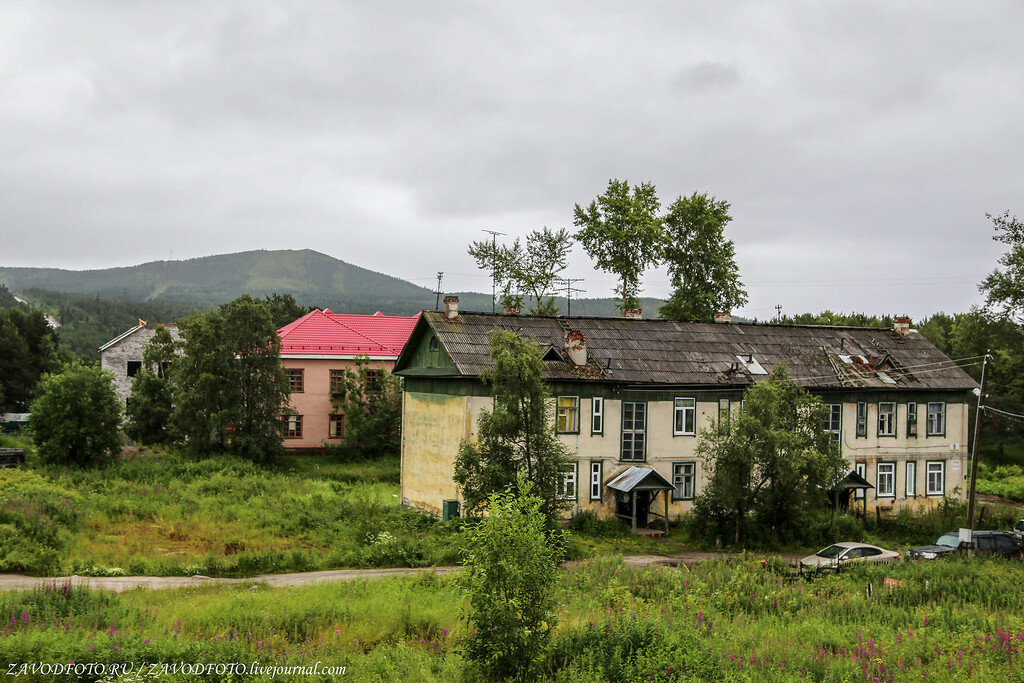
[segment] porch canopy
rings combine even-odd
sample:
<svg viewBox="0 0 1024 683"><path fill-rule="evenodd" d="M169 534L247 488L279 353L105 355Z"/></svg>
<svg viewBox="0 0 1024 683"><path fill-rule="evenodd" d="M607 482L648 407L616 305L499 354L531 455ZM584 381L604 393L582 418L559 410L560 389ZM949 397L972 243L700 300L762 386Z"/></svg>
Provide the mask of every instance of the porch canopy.
<svg viewBox="0 0 1024 683"><path fill-rule="evenodd" d="M674 490L674 486L654 469L636 466L632 466L617 476L607 484L609 488L624 494L629 494L631 505L631 515L619 515L630 519L634 530L638 527L637 502L641 495L646 497L648 507L659 492L663 492L664 506L664 516L657 513L649 513L663 517L665 532L668 533L668 515L669 497L668 492Z"/></svg>
<svg viewBox="0 0 1024 683"><path fill-rule="evenodd" d="M844 499L843 506L847 505L850 492L859 489L876 488L855 470L850 470L846 477L837 484L831 491L834 505L838 506L840 497ZM867 498L865 494L863 498L864 504L864 512L866 515L867 505Z"/></svg>

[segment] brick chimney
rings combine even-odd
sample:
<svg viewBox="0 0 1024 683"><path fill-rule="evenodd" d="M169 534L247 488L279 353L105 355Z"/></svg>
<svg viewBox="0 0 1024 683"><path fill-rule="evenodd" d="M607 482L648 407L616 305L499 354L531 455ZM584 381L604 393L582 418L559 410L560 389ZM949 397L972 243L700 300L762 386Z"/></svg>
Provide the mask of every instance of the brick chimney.
<svg viewBox="0 0 1024 683"><path fill-rule="evenodd" d="M642 309L638 308L634 308L632 309L625 309L623 312L623 317L630 319L638 319L642 318Z"/></svg>
<svg viewBox="0 0 1024 683"><path fill-rule="evenodd" d="M444 316L446 320L453 321L459 321L459 308L458 310L459 298L456 296L446 296L443 301L444 303Z"/></svg>
<svg viewBox="0 0 1024 683"><path fill-rule="evenodd" d="M570 360L574 365L579 366L587 365L587 352L585 338L584 334L578 330L570 330L566 335L564 349Z"/></svg>
<svg viewBox="0 0 1024 683"><path fill-rule="evenodd" d="M899 335L905 337L909 335L910 329L910 317L902 316L895 318L894 332Z"/></svg>
<svg viewBox="0 0 1024 683"><path fill-rule="evenodd" d="M731 323L731 314L728 310L723 312L714 312L714 323Z"/></svg>

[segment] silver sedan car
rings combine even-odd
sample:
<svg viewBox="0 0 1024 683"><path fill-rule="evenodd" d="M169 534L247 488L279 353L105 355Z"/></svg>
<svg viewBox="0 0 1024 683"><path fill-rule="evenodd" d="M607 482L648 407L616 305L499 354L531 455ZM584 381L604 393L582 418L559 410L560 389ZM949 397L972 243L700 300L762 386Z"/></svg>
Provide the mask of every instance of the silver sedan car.
<svg viewBox="0 0 1024 683"><path fill-rule="evenodd" d="M814 554L800 560L799 565L800 570L825 571L833 571L853 562L896 563L900 557L898 553L875 546L856 542L840 542L832 545Z"/></svg>

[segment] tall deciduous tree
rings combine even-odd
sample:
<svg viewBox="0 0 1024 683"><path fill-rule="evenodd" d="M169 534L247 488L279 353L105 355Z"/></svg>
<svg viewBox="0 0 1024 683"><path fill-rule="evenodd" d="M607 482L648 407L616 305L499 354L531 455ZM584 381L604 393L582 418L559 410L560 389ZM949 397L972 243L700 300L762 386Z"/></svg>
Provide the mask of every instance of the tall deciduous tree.
<svg viewBox="0 0 1024 683"><path fill-rule="evenodd" d="M282 415L289 393L289 386L280 361L280 344L271 310L267 303L244 295L207 314L196 314L180 322L183 339L183 356L173 362L171 375L175 386L172 422L177 432L185 437L191 448L199 452L223 449L254 460L264 460L275 456L282 448Z"/></svg>
<svg viewBox="0 0 1024 683"><path fill-rule="evenodd" d="M131 391L127 404L125 430L129 437L141 443L148 444L164 443L170 440L168 426L172 411L172 387L168 378L171 364L175 356L175 344L167 328L162 325L157 325L154 335L144 349L143 356L143 367L133 380Z"/></svg>
<svg viewBox="0 0 1024 683"><path fill-rule="evenodd" d="M797 530L806 520L806 513L828 505L828 491L846 474L846 464L825 425L828 410L820 400L792 382L783 367L778 367L766 379L746 389L744 409L729 417L727 424L720 424L701 433L696 449L710 479L696 502L693 514L706 528L718 534L731 534L735 543L740 543L744 528L752 522L769 538Z"/></svg>
<svg viewBox="0 0 1024 683"><path fill-rule="evenodd" d="M335 413L342 416L344 428L342 445L344 453L348 458L359 459L398 455L400 448L401 409L402 391L400 378L383 368L371 368L368 357L363 356L356 359L355 368L345 368L343 379L343 393L332 397L332 403Z"/></svg>
<svg viewBox="0 0 1024 683"><path fill-rule="evenodd" d="M680 197L670 205L664 218L665 240L663 262L667 265L674 291L666 304L659 309L659 317L687 321L712 321L716 311L729 311L746 303L747 295L740 281L733 242L725 237L724 228L732 219L729 213L730 203L704 194L695 193L688 197Z"/></svg>
<svg viewBox="0 0 1024 683"><path fill-rule="evenodd" d="M558 496L560 482L568 464L566 448L555 435L552 397L543 376L544 368L540 346L510 331L502 330L491 333L490 356L495 366L480 377L492 387L493 409L480 411L477 440L462 442L456 461L454 479L461 489L465 503L470 510L483 507L494 493L518 486L518 474L533 482L535 492L544 502L543 509L550 517L568 504Z"/></svg>
<svg viewBox="0 0 1024 683"><path fill-rule="evenodd" d="M62 373L45 375L40 383L39 395L31 405L30 425L41 457L46 461L83 465L108 458L120 450L120 403L113 389L113 376L95 366L75 362Z"/></svg>
<svg viewBox="0 0 1024 683"><path fill-rule="evenodd" d="M503 245L487 240L473 241L468 250L481 269L493 271L496 284L501 292L501 302L503 306L521 307L525 294L534 302L528 313L536 315L555 315L558 310L552 293L556 281L567 264L567 258L572 246L572 237L566 229L553 230L546 227L528 233L524 246L518 237L511 245Z"/></svg>
<svg viewBox="0 0 1024 683"><path fill-rule="evenodd" d="M652 183L643 183L631 189L628 181L609 180L607 191L598 197L585 209L577 204L574 211L576 226L580 228L576 236L600 269L617 275L620 281L617 291L621 298L619 306L622 311L639 307L640 280L645 269L659 262L664 236L661 219L657 216L661 206Z"/></svg>
<svg viewBox="0 0 1024 683"><path fill-rule="evenodd" d="M992 272L978 288L986 295L986 307L989 312L996 314L1003 314L1013 318L1019 323L1024 323L1024 223L1007 211L998 216L985 214L993 223L996 233L993 239L1008 245L1009 250L1000 257L998 262L1001 267Z"/></svg>

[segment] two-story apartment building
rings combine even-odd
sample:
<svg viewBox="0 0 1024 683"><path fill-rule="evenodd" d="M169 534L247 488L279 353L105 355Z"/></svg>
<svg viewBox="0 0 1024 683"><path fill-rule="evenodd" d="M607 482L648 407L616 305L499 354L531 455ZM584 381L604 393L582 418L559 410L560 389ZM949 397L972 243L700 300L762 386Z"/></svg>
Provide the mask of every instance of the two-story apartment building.
<svg viewBox="0 0 1024 683"><path fill-rule="evenodd" d="M452 480L454 462L461 439L474 439L479 412L491 404L489 390L478 378L490 365L487 334L494 329L511 329L538 342L543 347L546 375L556 396L556 429L575 456L574 468L564 478L565 493L577 506L606 514L628 511L633 485L644 506L659 488L669 488L669 514L686 513L706 482L706 473L695 451L699 433L740 408L744 390L783 363L794 381L819 396L829 407L828 424L849 464L875 488L857 490L854 495L869 508L930 505L945 495L964 495L967 468L968 412L976 382L901 319L895 329L700 323L637 319L533 317L458 312L455 300L442 312L424 312L394 369L404 380L401 482L403 503L437 514L445 501L459 501L459 492Z"/></svg>

